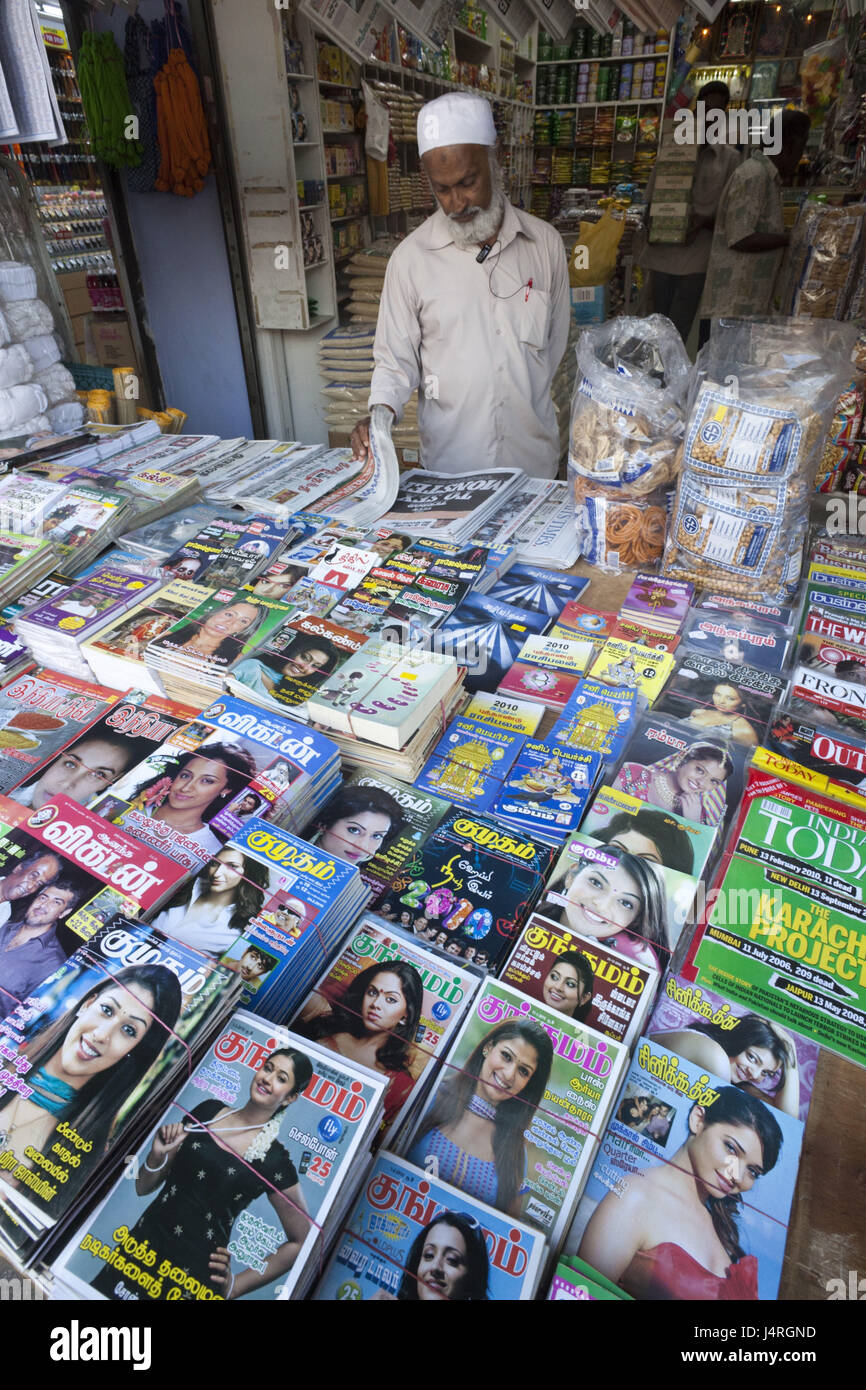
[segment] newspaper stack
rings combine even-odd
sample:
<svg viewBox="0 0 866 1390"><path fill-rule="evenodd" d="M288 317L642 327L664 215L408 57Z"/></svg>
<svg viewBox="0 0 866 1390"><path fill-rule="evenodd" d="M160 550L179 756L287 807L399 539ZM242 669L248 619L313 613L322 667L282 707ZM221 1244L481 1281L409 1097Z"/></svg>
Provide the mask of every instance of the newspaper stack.
<svg viewBox="0 0 866 1390"><path fill-rule="evenodd" d="M489 520L526 481L521 470L507 469L480 470L467 475L444 474L415 469L401 475L398 495L393 506L380 520L380 525L411 536L424 536L458 542L480 539L478 534Z"/></svg>
<svg viewBox="0 0 866 1390"><path fill-rule="evenodd" d="M474 539L493 547L513 547L515 560L561 569L572 567L579 557L579 542L574 522L574 509L567 483L522 476L520 483L479 529Z"/></svg>
<svg viewBox="0 0 866 1390"><path fill-rule="evenodd" d="M236 1013L176 1096L151 1121L151 1130L132 1158L135 1182L123 1175L72 1238L44 1277L55 1298L200 1302L212 1299L294 1300L304 1298L319 1275L324 1252L344 1219L379 1128L386 1078L242 1011ZM181 1141L167 1148L161 1127L182 1125ZM222 1122L228 1108L244 1133ZM115 1238L122 1226L127 1233L120 1244Z"/></svg>
<svg viewBox="0 0 866 1390"><path fill-rule="evenodd" d="M85 944L0 1025L4 1054L34 1081L45 1073L31 1071L61 1025L61 1036L50 1056L67 1049L77 1058L78 1074L93 1072L63 1108L43 1109L23 1098L24 1090L3 1086L0 1101L4 1162L0 1175L0 1248L20 1269L36 1265L33 1275L46 1292L53 1284L45 1264L66 1239L73 1221L121 1167L202 1053L203 1044L224 1024L237 999L239 979L199 954L122 915L116 915ZM127 1054L106 1066L101 1034L93 1044L89 1040L114 1019L123 1018ZM107 1268L97 1256L86 1256L94 1272ZM134 1198L135 1186L125 1174L120 1184Z"/></svg>

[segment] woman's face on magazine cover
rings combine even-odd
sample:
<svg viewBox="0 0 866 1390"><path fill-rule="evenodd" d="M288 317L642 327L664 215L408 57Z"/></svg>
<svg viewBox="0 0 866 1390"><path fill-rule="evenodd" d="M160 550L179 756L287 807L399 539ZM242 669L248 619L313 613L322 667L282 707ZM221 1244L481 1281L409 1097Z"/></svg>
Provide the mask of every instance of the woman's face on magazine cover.
<svg viewBox="0 0 866 1390"><path fill-rule="evenodd" d="M241 602L212 613L202 624L202 628L211 636L223 638L241 633L253 623L259 611L256 606L248 603Z"/></svg>
<svg viewBox="0 0 866 1390"><path fill-rule="evenodd" d="M253 1102L273 1110L287 1103L292 1097L295 1087L294 1065L292 1059L278 1053L267 1059L256 1073L250 1086L250 1097Z"/></svg>
<svg viewBox="0 0 866 1390"><path fill-rule="evenodd" d="M367 861L379 851L391 828L391 818L384 812L368 810L338 819L322 833L318 844L325 853L337 855L355 864Z"/></svg>
<svg viewBox="0 0 866 1390"><path fill-rule="evenodd" d="M774 1076L779 1068L779 1063L769 1048L761 1046L751 1046L730 1058L731 1080L733 1085L757 1084Z"/></svg>
<svg viewBox="0 0 866 1390"><path fill-rule="evenodd" d="M286 676L301 678L312 676L325 669L329 662L329 653L321 648L302 648L297 654L289 657L284 662L283 671Z"/></svg>
<svg viewBox="0 0 866 1390"><path fill-rule="evenodd" d="M184 769L172 780L167 801L173 810L202 812L228 785L228 774L224 762L197 756L191 759Z"/></svg>
<svg viewBox="0 0 866 1390"><path fill-rule="evenodd" d="M734 713L740 709L742 704L740 693L734 686L726 683L720 683L712 690L712 703L716 710L724 714Z"/></svg>
<svg viewBox="0 0 866 1390"><path fill-rule="evenodd" d="M748 1192L763 1172L763 1148L756 1132L748 1126L727 1122L709 1123L699 1120L700 1130L688 1142L689 1159L696 1178L716 1198L733 1196Z"/></svg>
<svg viewBox="0 0 866 1390"><path fill-rule="evenodd" d="M122 986L110 984L89 1001L80 1007L60 1049L60 1065L67 1076L89 1078L114 1066L138 1045L151 1026L154 995L145 985Z"/></svg>
<svg viewBox="0 0 866 1390"><path fill-rule="evenodd" d="M681 793L695 795L701 795L717 787L724 787L726 778L724 765L719 758L690 757L675 770L675 779Z"/></svg>
<svg viewBox="0 0 866 1390"><path fill-rule="evenodd" d="M405 1023L407 1007L401 981L398 976L390 972L380 972L374 976L368 985L363 998L361 1011L364 1028L371 1033L389 1031Z"/></svg>
<svg viewBox="0 0 866 1390"><path fill-rule="evenodd" d="M209 864L206 871L212 891L221 893L229 891L237 887L243 876L243 856L240 851L226 848L219 851Z"/></svg>
<svg viewBox="0 0 866 1390"><path fill-rule="evenodd" d="M565 965L555 963L543 982L542 991L544 1002L555 1010L572 1016L575 1009L589 998L589 991L582 989L580 977L574 966L570 964Z"/></svg>
<svg viewBox="0 0 866 1390"><path fill-rule="evenodd" d="M442 1220L431 1228L424 1243L417 1269L417 1295L419 1301L439 1301L447 1299L459 1299L468 1271L467 1251L464 1236L459 1229Z"/></svg>
<svg viewBox="0 0 866 1390"><path fill-rule="evenodd" d="M477 1089L481 1097L494 1105L520 1094L534 1075L538 1065L538 1053L532 1044L519 1037L498 1041L485 1049Z"/></svg>
<svg viewBox="0 0 866 1390"><path fill-rule="evenodd" d="M588 864L579 871L568 888L565 915L569 926L577 932L595 938L605 938L633 924L643 910L643 897L639 886L628 871L620 865Z"/></svg>

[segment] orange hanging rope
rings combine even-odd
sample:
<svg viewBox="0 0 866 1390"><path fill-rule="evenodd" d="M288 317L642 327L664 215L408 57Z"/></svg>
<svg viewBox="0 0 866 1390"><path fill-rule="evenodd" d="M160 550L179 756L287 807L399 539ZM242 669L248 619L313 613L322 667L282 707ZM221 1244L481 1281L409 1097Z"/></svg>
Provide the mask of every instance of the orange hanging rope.
<svg viewBox="0 0 866 1390"><path fill-rule="evenodd" d="M171 50L166 63L154 79L156 95L158 132L161 162L155 188L160 191L169 191L182 196L191 196L202 188L211 163L211 153L205 117L198 82L183 50L176 48Z"/></svg>

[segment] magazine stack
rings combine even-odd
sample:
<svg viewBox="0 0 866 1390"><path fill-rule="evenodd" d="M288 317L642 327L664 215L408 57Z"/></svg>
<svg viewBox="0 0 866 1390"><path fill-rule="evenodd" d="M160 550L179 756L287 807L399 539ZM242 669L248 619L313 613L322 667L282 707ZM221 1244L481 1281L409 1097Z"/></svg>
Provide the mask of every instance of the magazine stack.
<svg viewBox="0 0 866 1390"><path fill-rule="evenodd" d="M133 1180L124 1174L69 1241L52 1267L53 1298L198 1302L216 1299L292 1300L305 1297L320 1272L322 1258L356 1194L357 1175L365 1170L381 1118L385 1080L282 1028L241 1011L230 1018L203 1059L132 1154Z"/></svg>
<svg viewBox="0 0 866 1390"><path fill-rule="evenodd" d="M477 968L467 968L424 947L424 940L407 934L381 918L366 914L291 1022L295 1032L320 1043L343 1056L386 1073L388 1080L380 1141L391 1147L411 1112L420 1104L431 1082L436 1063L446 1056L481 980Z"/></svg>
<svg viewBox="0 0 866 1390"><path fill-rule="evenodd" d="M94 803L94 810L142 842L170 856L188 870L197 870L232 836L257 816L300 832L339 782L340 763L336 746L327 736L228 696L194 715L188 707L172 704L168 707L185 715L183 726L166 727L158 748L143 748L141 760L126 767Z"/></svg>
<svg viewBox="0 0 866 1390"><path fill-rule="evenodd" d="M544 1237L537 1229L476 1199L421 1170L392 1153L382 1152L366 1177L361 1194L337 1240L334 1256L312 1295L316 1301L524 1301L534 1299L542 1275L546 1253Z"/></svg>
<svg viewBox="0 0 866 1390"><path fill-rule="evenodd" d="M120 914L93 930L55 971L29 992L0 1025L5 1066L0 1108L0 1247L16 1262L28 1268L50 1259L63 1243L78 1214L119 1168L199 1055L206 1040L229 1016L239 990L236 978L189 949ZM40 1283L51 1278L37 1268Z"/></svg>

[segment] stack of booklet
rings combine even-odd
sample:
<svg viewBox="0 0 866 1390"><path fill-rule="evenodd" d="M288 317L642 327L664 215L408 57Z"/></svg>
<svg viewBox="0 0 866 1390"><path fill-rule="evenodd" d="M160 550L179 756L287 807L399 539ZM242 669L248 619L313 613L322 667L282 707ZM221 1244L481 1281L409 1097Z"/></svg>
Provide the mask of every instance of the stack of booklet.
<svg viewBox="0 0 866 1390"><path fill-rule="evenodd" d="M132 500L112 486L101 486L94 483L74 483L62 489L62 495L48 510L43 523L42 536L56 546L59 554L58 567L64 576L71 577L87 567L121 533L135 509Z"/></svg>
<svg viewBox="0 0 866 1390"><path fill-rule="evenodd" d="M139 553L147 560L161 563L201 531L216 515L215 506L205 503L197 503L190 506L177 508L164 517L141 524L123 534L124 546Z"/></svg>
<svg viewBox="0 0 866 1390"><path fill-rule="evenodd" d="M32 535L21 534L5 528L0 531L0 606L4 606L15 599L52 571L56 566L58 555L56 547L49 542ZM0 523L5 519L0 511Z"/></svg>
<svg viewBox="0 0 866 1390"><path fill-rule="evenodd" d="M86 580L69 588L64 592L33 608L16 620L16 632L27 644L36 660L60 672L88 679L93 675L81 645L111 623L121 618L144 597L159 588L159 580L152 575L131 572L106 564L93 571Z"/></svg>
<svg viewBox="0 0 866 1390"><path fill-rule="evenodd" d="M238 993L237 979L187 948L124 916L112 917L0 1023L5 1070L0 1096L0 1246L22 1267L37 1265L32 1274L43 1287L57 1287L41 1262L49 1261L67 1238L70 1226L119 1168L201 1055L204 1045L230 1014ZM119 1182L130 1194L135 1190L127 1169Z"/></svg>
<svg viewBox="0 0 866 1390"><path fill-rule="evenodd" d="M207 704L225 688L227 674L247 656L254 647L260 646L292 616L292 609L279 600L253 593L247 589L215 588L199 605L148 645L145 652L145 662L167 693L186 702ZM209 588L207 572L205 582Z"/></svg>
<svg viewBox="0 0 866 1390"><path fill-rule="evenodd" d="M28 780L31 774L51 761L102 715L114 706L120 696L112 689L40 668L13 676L0 690L0 793L4 793Z"/></svg>
<svg viewBox="0 0 866 1390"><path fill-rule="evenodd" d="M184 870L164 856L149 849L62 794L56 794L35 810L27 810L5 796L0 798L0 870L3 874L9 915L4 925L4 948L0 957L0 996L7 1011L30 997L46 978L118 911L135 916L159 910L184 879Z"/></svg>
<svg viewBox="0 0 866 1390"><path fill-rule="evenodd" d="M291 1300L304 1298L320 1274L323 1255L346 1216L380 1122L385 1078L240 1010L228 1022L191 1076L156 1118L143 1142L130 1151L130 1176L124 1175L71 1238L54 1264L51 1291L54 1298L203 1302L215 1299Z"/></svg>
<svg viewBox="0 0 866 1390"><path fill-rule="evenodd" d="M420 940L378 917L366 914L350 932L339 953L308 996L290 1025L295 1031L350 1059L387 1072L388 1080L380 1140L392 1145L410 1114L422 1102L439 1061L447 1052L480 983L480 975L443 957Z"/></svg>
<svg viewBox="0 0 866 1390"><path fill-rule="evenodd" d="M97 680L118 689L134 686L162 694L164 689L155 671L144 662L147 646L184 619L214 592L205 585L176 578L169 583L150 591L148 595L131 608L110 617L108 622L93 635L82 642L81 656Z"/></svg>
<svg viewBox="0 0 866 1390"><path fill-rule="evenodd" d="M417 1123L399 1147L402 1154L419 1169L446 1181L540 1231L556 1250L571 1223L629 1059L626 1047L489 976L477 994ZM492 1159L486 1161L468 1155L450 1135L459 1133L464 1116L473 1124L489 1122Z"/></svg>
<svg viewBox="0 0 866 1390"><path fill-rule="evenodd" d="M328 729L338 730L395 750L402 750L433 710L446 711L462 674L454 656L398 645L373 636L313 693L307 702L310 717Z"/></svg>
<svg viewBox="0 0 866 1390"><path fill-rule="evenodd" d="M637 1044L598 1157L564 1247L631 1297L653 1300L776 1300L818 1049L789 1030L775 1027L754 1013L734 1010L726 999L677 975L667 978L643 1038Z"/></svg>

